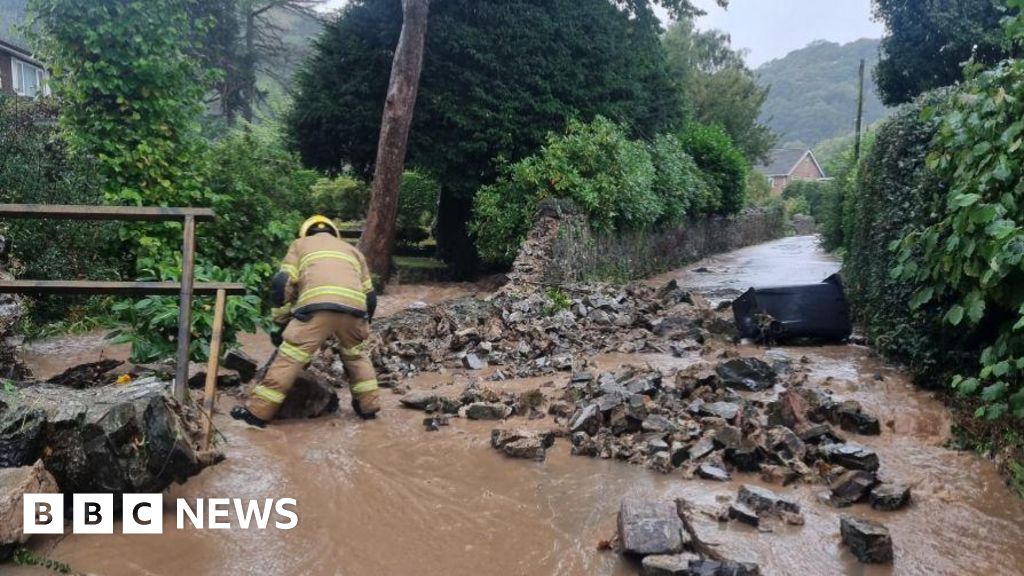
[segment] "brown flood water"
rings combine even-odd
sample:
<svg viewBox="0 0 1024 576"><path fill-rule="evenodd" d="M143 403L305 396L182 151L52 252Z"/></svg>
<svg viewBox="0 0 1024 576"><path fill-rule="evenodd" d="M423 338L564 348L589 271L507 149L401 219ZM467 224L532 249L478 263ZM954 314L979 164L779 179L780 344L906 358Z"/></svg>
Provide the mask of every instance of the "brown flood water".
<svg viewBox="0 0 1024 576"><path fill-rule="evenodd" d="M756 477L739 475L733 483L721 484L656 473L625 463L570 456L567 440L558 440L543 464L509 459L488 447L490 424L459 420L438 432L424 432L421 413L399 409L396 396L386 393L383 418L364 424L348 411L313 421L281 423L263 431L246 428L221 415L217 418L228 459L165 494L165 533L161 536L73 536L35 539L32 547L81 571L107 575L248 574L315 575L419 574L424 575L636 575L637 566L613 553L597 551L597 543L613 534L617 508L622 497L633 494L663 498L686 497L711 512L735 494L741 482L757 482ZM862 567L839 544L839 512L816 500L823 486L771 487L802 504L807 525L781 528L770 534L704 517L698 526L703 538L716 543L728 557L759 562L766 575L1024 574L1024 503L1008 492L990 461L941 447L949 432L948 414L938 401L911 386L896 369L878 363L866 348L850 346L762 350L743 346L743 353L808 357L812 380L832 389L842 398L855 398L884 422L881 437L850 437L879 451L882 475L913 484L914 502L906 511L878 513L863 505L844 510L883 521L892 531L897 559L892 567ZM750 284L818 281L838 266L821 253L811 238L791 238L739 251L688 267L720 270L732 291ZM295 498L300 521L294 531L174 530L173 502L178 497ZM597 359L604 369L629 361L667 367L688 362L666 356L618 355ZM460 391L464 374L428 374L411 381L413 387ZM714 290L713 273L672 273L684 285ZM753 260L760 271L748 283L740 269ZM539 385L544 378L493 386ZM11 568L13 574L38 574L34 570Z"/></svg>

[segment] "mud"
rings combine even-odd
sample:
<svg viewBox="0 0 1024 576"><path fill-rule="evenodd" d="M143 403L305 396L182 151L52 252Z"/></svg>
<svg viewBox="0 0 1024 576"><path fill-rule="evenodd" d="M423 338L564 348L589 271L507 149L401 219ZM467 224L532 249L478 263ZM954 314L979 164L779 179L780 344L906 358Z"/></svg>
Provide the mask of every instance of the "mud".
<svg viewBox="0 0 1024 576"><path fill-rule="evenodd" d="M349 411L312 421L283 422L265 430L248 429L223 416L217 417L228 459L165 495L165 526L173 526L173 500L179 497L297 498L300 523L290 532L166 530L163 536L79 536L36 538L30 547L81 571L116 576L122 574L409 574L442 575L516 574L637 574L638 565L613 553L598 550L598 543L614 534L616 513L623 496L635 495L668 499L684 497L698 505L699 534L730 559L759 562L763 574L1024 574L1024 503L1008 492L992 463L973 455L944 449L951 422L941 402L914 388L898 370L880 363L865 347L841 346L763 350L741 345L742 355L787 355L797 362L806 355L811 383L832 389L840 399L854 398L883 422L881 436L849 436L879 452L882 477L911 484L914 502L901 512L880 512L862 504L842 510L887 524L895 542L895 563L891 566L862 566L839 542L839 511L820 502L821 484L770 488L802 505L805 526L780 526L770 535L738 523L719 524L712 516L726 501L733 499L741 484L761 484L755 475L738 473L727 483L683 479L619 462L569 456L569 440L557 439L543 463L507 458L489 446L492 423L456 419L436 433L424 431L421 412L399 408L398 395L384 393L384 413L378 421L361 422ZM819 281L839 265L819 251L813 238L788 238L698 263L667 277L722 298L753 285ZM593 358L601 369L648 361L657 368L670 369L693 361L668 355L617 354ZM457 392L469 376L449 370L405 381L413 389ZM514 390L566 382L567 374L484 385ZM36 570L4 567L4 574L38 574ZM530 426L553 426L550 416Z"/></svg>

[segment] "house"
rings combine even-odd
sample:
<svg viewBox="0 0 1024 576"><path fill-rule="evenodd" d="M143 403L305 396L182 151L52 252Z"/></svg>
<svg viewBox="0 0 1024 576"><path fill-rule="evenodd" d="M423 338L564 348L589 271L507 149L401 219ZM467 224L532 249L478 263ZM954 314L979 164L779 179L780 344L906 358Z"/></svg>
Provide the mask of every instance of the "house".
<svg viewBox="0 0 1024 576"><path fill-rule="evenodd" d="M31 98L41 95L49 95L50 91L47 85L48 74L43 63L34 58L28 50L6 41L0 40L0 93L16 96Z"/></svg>
<svg viewBox="0 0 1024 576"><path fill-rule="evenodd" d="M763 174L771 185L773 194L780 194L791 182L800 181L817 181L826 179L826 175L811 150L800 148L802 149L775 149L771 151L768 162L756 167L756 170Z"/></svg>

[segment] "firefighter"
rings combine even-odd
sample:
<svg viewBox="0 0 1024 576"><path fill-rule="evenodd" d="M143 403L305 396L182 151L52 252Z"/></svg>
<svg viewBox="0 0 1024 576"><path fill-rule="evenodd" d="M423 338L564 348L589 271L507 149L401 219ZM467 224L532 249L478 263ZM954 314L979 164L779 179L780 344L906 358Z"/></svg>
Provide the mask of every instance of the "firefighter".
<svg viewBox="0 0 1024 576"><path fill-rule="evenodd" d="M350 385L353 410L364 419L374 418L379 410L378 387L374 369L364 349L377 300L365 259L360 251L340 238L339 230L329 218L317 215L305 221L272 281L271 296L273 321L284 330L272 335L277 353L264 379L253 389L245 406L237 406L231 412L231 417L261 428L273 419L301 370L306 366L325 341L334 335L341 350L341 356Z"/></svg>

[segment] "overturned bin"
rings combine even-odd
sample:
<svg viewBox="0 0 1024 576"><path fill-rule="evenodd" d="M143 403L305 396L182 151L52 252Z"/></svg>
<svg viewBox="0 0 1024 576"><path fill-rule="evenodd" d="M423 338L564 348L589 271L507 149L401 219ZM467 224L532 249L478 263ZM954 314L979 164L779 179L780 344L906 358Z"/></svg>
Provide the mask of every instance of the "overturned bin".
<svg viewBox="0 0 1024 576"><path fill-rule="evenodd" d="M842 341L849 337L852 331L848 304L838 275L833 275L816 284L757 288L752 288L734 301L732 305L736 324L741 336L749 339L778 341L798 339L825 341Z"/></svg>

